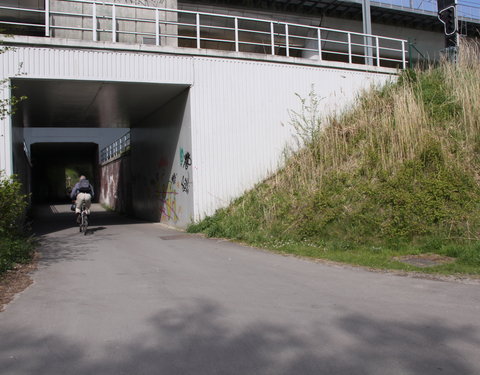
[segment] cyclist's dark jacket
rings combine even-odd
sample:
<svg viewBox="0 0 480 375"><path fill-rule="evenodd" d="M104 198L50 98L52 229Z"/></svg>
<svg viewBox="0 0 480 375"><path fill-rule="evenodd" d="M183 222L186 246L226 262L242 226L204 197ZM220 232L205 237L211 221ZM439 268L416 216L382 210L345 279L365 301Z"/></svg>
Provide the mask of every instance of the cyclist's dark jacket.
<svg viewBox="0 0 480 375"><path fill-rule="evenodd" d="M76 199L77 196L80 191L79 192L80 186L80 182L78 182L74 187L72 190L71 195L70 194L71 199ZM90 184L89 183L90 188L90 192L92 199L94 196L94 190L92 185Z"/></svg>

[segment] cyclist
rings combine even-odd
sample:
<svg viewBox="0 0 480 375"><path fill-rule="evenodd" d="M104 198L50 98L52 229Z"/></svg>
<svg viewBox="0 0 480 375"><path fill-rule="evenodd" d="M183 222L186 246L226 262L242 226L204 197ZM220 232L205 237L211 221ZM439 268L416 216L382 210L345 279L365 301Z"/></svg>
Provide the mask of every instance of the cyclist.
<svg viewBox="0 0 480 375"><path fill-rule="evenodd" d="M79 182L75 184L70 195L71 199L75 201L75 211L77 218L77 223L81 222L80 221L80 210L82 203L85 203L86 213L88 217L90 215L90 211L91 201L94 196L94 191L93 187L83 174L79 179Z"/></svg>

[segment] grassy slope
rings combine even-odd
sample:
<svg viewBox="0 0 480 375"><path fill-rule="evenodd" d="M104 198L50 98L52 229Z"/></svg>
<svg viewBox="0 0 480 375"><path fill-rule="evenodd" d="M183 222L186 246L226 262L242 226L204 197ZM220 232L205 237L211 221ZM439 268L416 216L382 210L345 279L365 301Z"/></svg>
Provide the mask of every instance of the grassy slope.
<svg viewBox="0 0 480 375"><path fill-rule="evenodd" d="M305 146L289 158L282 170L214 215L191 227L190 231L203 232L210 236L225 237L284 252L375 267L412 270L417 268L393 260L396 255L432 253L456 257L455 263L429 268L427 272L480 274L480 84L479 49L469 45L457 66L446 63L424 72L406 72L397 83L362 94L354 109L340 116L321 121L318 115L319 103L313 95L303 102L303 111L292 115L292 123Z"/></svg>

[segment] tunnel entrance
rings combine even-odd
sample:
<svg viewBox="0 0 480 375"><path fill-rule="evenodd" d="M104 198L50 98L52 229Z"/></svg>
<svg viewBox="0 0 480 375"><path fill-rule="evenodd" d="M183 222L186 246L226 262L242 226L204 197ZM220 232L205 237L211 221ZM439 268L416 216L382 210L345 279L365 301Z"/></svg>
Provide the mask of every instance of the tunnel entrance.
<svg viewBox="0 0 480 375"><path fill-rule="evenodd" d="M36 143L31 145L32 175L32 184L31 199L34 204L43 203L68 203L70 200L70 193L73 187L81 175L85 175L94 187L94 191L98 191L99 181L98 144L94 143L69 143ZM95 201L99 201L96 196Z"/></svg>
<svg viewBox="0 0 480 375"><path fill-rule="evenodd" d="M138 218L164 222L181 227L186 226L192 217L193 201L190 189L193 179L193 170L188 170L191 160L189 85L128 82L115 82L16 78L12 83L12 94L17 97L26 96L26 100L20 103L16 112L12 117L12 155L14 171L23 183L27 194L31 193L32 203L68 203L68 192L82 174L94 184L96 201L112 209L127 213ZM118 140L128 136L129 142L128 147L117 149ZM106 149L109 156L105 159Z"/></svg>

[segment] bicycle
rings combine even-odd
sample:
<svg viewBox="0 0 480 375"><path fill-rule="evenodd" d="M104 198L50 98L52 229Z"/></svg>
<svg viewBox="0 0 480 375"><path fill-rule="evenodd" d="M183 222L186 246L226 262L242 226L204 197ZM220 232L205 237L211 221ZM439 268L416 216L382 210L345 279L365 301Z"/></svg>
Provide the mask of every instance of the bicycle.
<svg viewBox="0 0 480 375"><path fill-rule="evenodd" d="M79 224L79 231L84 233L85 236L87 234L88 222L88 217L86 209L86 205L85 202L82 202L81 207L80 219Z"/></svg>

